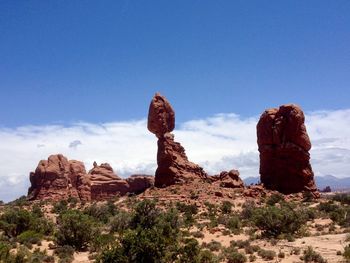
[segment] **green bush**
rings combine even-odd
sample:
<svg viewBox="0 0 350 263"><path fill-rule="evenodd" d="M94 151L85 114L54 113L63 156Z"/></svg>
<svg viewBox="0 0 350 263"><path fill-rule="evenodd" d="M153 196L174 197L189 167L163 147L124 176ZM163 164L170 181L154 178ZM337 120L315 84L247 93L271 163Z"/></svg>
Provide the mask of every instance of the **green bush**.
<svg viewBox="0 0 350 263"><path fill-rule="evenodd" d="M263 235L267 237L277 237L283 234L289 234L293 235L305 224L307 219L304 214L297 210L292 209L289 205L281 205L281 207L273 206L269 206L255 209L253 215L252 219L256 227L257 227L263 231Z"/></svg>
<svg viewBox="0 0 350 263"><path fill-rule="evenodd" d="M123 211L119 211L115 216L111 218L109 223L110 229L111 232L115 232L121 234L130 226L131 216L131 214L127 212Z"/></svg>
<svg viewBox="0 0 350 263"><path fill-rule="evenodd" d="M344 249L343 258L344 256L345 260L349 261L350 263L350 245L347 245Z"/></svg>
<svg viewBox="0 0 350 263"><path fill-rule="evenodd" d="M319 253L315 252L311 246L309 246L305 251L304 249L304 254L302 258L304 262L310 262L321 263L325 263L327 262Z"/></svg>
<svg viewBox="0 0 350 263"><path fill-rule="evenodd" d="M28 230L23 232L19 235L17 237L18 242L22 244L36 244L41 241L42 237L42 234L36 232L32 230Z"/></svg>
<svg viewBox="0 0 350 263"><path fill-rule="evenodd" d="M232 206L233 206L231 202L227 201L224 201L222 204L221 209L222 213L226 214L230 214L232 210Z"/></svg>
<svg viewBox="0 0 350 263"><path fill-rule="evenodd" d="M233 215L233 217L232 215L226 223L225 226L229 229L235 234L239 234L241 230L241 224L240 220L238 216Z"/></svg>
<svg viewBox="0 0 350 263"><path fill-rule="evenodd" d="M327 213L332 220L342 226L346 227L350 226L350 209L347 207L342 207L336 204L331 201L323 203L320 203L318 207L320 211Z"/></svg>
<svg viewBox="0 0 350 263"><path fill-rule="evenodd" d="M350 194L346 193L342 193L344 194L336 194L332 199L335 201L342 202L340 203L345 204L350 205Z"/></svg>
<svg viewBox="0 0 350 263"><path fill-rule="evenodd" d="M235 249L236 250L231 250L227 255L227 259L228 261L226 262L231 263L243 263L247 261L247 257L243 254L239 252Z"/></svg>
<svg viewBox="0 0 350 263"><path fill-rule="evenodd" d="M116 242L116 238L111 234L97 234L91 243L90 251L97 252L95 251L100 251L106 248L113 246Z"/></svg>
<svg viewBox="0 0 350 263"><path fill-rule="evenodd" d="M199 257L200 251L199 244L197 240L193 238L189 238L184 240L184 244L181 248L180 250L179 261L181 263L193 262L194 263L199 262Z"/></svg>
<svg viewBox="0 0 350 263"><path fill-rule="evenodd" d="M275 252L271 250L267 250L261 249L258 251L258 255L264 259L265 260L273 260L276 256L276 252Z"/></svg>
<svg viewBox="0 0 350 263"><path fill-rule="evenodd" d="M124 249L120 246L113 246L113 247L105 249L97 258L96 261L96 263L125 263L134 262L131 260L129 261L125 254Z"/></svg>
<svg viewBox="0 0 350 263"><path fill-rule="evenodd" d="M201 250L199 254L199 263L218 263L219 261L216 255L210 251L205 249L206 250Z"/></svg>
<svg viewBox="0 0 350 263"><path fill-rule="evenodd" d="M55 233L56 241L59 246L69 245L77 249L81 249L87 247L91 242L96 235L96 228L94 223L92 219L87 215L79 211L75 210L68 210L59 216L58 221L57 232Z"/></svg>
<svg viewBox="0 0 350 263"><path fill-rule="evenodd" d="M53 223L38 214L38 212L31 212L24 209L9 207L4 212L0 217L0 229L3 230L5 235L9 237L15 237L19 235L25 231L32 230L36 232L44 235L48 235L52 233L53 229Z"/></svg>
<svg viewBox="0 0 350 263"><path fill-rule="evenodd" d="M277 203L278 203L285 200L284 195L281 194L281 193L277 193L272 195L267 199L266 204L271 206L276 204Z"/></svg>
<svg viewBox="0 0 350 263"><path fill-rule="evenodd" d="M64 245L64 246L59 247L55 249L54 253L60 258L60 262L64 263L62 262L68 263L73 261L74 248L68 245Z"/></svg>
<svg viewBox="0 0 350 263"><path fill-rule="evenodd" d="M99 204L99 205L95 203L88 207L84 209L84 213L94 218L98 221L103 223L107 223L108 222L110 217L114 216L116 213L116 209L115 205L111 202L106 203L108 204Z"/></svg>
<svg viewBox="0 0 350 263"><path fill-rule="evenodd" d="M121 245L124 255L128 258L129 262L159 262L160 260L171 261L176 258L179 242L178 240L180 231L179 226L179 219L177 210L172 208L165 212L161 212L156 206L154 201L145 200L137 204L130 225L130 229L126 230L120 239Z"/></svg>
<svg viewBox="0 0 350 263"><path fill-rule="evenodd" d="M222 246L220 242L213 240L211 241L205 245L205 248L209 249L211 251L220 251Z"/></svg>
<svg viewBox="0 0 350 263"><path fill-rule="evenodd" d="M60 200L60 201L55 203L53 206L52 212L58 214L65 212L68 208L68 204L67 200Z"/></svg>

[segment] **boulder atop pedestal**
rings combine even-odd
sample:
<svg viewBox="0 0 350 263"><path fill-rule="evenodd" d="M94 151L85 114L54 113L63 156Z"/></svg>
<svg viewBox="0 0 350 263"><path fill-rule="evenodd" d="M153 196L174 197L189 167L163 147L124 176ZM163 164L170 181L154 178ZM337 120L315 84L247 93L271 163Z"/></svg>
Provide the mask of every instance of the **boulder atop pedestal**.
<svg viewBox="0 0 350 263"><path fill-rule="evenodd" d="M149 108L148 121L148 129L158 137L158 144L157 161L158 167L155 174L155 186L162 187L178 183L182 183L190 181L194 178L205 178L208 176L201 167L189 161L185 153L185 149L179 143L174 141L174 135L170 133L175 128L175 113L167 99L158 93L156 93L152 100Z"/></svg>

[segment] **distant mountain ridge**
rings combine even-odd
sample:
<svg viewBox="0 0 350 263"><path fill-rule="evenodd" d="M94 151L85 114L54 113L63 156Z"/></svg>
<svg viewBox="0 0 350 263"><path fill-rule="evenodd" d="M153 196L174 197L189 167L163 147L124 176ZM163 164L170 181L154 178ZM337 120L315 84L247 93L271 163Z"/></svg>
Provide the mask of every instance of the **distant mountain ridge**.
<svg viewBox="0 0 350 263"><path fill-rule="evenodd" d="M321 190L328 186L330 186L332 190L332 191L337 190L341 190L350 189L350 177L340 178L338 178L332 175L326 175L324 176L316 176L315 179L317 187L317 188ZM243 180L246 185L254 184L259 183L260 179L259 177L249 177L245 179L243 179Z"/></svg>

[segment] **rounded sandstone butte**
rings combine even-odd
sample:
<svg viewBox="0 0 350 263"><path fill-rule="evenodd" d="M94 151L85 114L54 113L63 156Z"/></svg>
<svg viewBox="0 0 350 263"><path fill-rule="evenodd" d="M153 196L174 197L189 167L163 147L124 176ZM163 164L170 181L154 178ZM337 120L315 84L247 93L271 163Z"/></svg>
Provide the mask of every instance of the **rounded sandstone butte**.
<svg viewBox="0 0 350 263"><path fill-rule="evenodd" d="M30 173L30 178L31 186L28 191L28 199L39 199L43 200L46 199L57 200L66 199L70 197L74 197L80 199L88 200L90 198L84 193L82 196L77 188L86 189L88 183L84 177L86 173L83 163L74 160L70 161L61 154L49 156L48 160L41 160L38 165L35 171Z"/></svg>
<svg viewBox="0 0 350 263"><path fill-rule="evenodd" d="M166 98L158 93L156 93L151 102L149 107L148 120L148 130L156 135L158 138L162 136L166 133L173 131L175 127L175 115L174 111L172 107Z"/></svg>
<svg viewBox="0 0 350 263"><path fill-rule="evenodd" d="M317 190L314 180L314 175L310 163L310 156L309 151L311 148L311 143L304 124L305 118L303 112L300 107L294 104L287 104L279 107L278 109L274 108L266 110L261 116L257 126L257 139L260 155L260 179L266 188L279 191L286 194L307 191L313 192L315 196L319 196Z"/></svg>
<svg viewBox="0 0 350 263"><path fill-rule="evenodd" d="M95 162L92 168L87 175L83 162L73 160L69 160L61 154L52 155L46 160L41 160L38 165L35 171L30 173L30 178L31 186L28 191L28 200L49 200L56 201L68 199L70 197L74 197L82 201L101 200L106 200L118 195L124 195L127 193L140 193L152 186L154 181L153 177L141 175L126 179L122 179L115 174L111 166L107 163L99 165Z"/></svg>

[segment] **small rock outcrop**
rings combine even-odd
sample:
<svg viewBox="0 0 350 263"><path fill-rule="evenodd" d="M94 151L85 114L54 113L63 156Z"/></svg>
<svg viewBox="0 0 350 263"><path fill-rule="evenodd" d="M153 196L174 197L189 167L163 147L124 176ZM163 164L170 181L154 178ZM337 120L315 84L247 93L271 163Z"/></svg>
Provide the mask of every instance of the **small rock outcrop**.
<svg viewBox="0 0 350 263"><path fill-rule="evenodd" d="M106 200L118 195L124 195L128 193L141 193L154 184L154 179L152 176L136 175L126 179L119 178L113 171L112 167L107 163L99 165L94 161L94 167L87 174L83 162L72 160L68 161L68 159L59 153L58 155L52 155L46 160L41 160L38 165L35 171L30 173L30 179L31 185L28 191L28 200L48 200L59 201L70 197L74 197L82 201L101 200Z"/></svg>
<svg viewBox="0 0 350 263"><path fill-rule="evenodd" d="M174 135L170 133L175 128L175 113L167 99L158 93L156 93L152 100L149 108L148 121L148 129L157 136L158 140L157 162L158 166L155 175L155 187L162 187L185 182L190 181L194 178L205 178L208 176L201 167L189 161L185 153L185 149L179 143L174 141Z"/></svg>
<svg viewBox="0 0 350 263"><path fill-rule="evenodd" d="M315 196L319 195L315 184L313 172L310 163L310 156L309 151L311 148L311 143L307 133L304 121L305 120L303 112L297 105L291 104L287 104L279 107L266 110L261 116L257 126L257 139L260 155L260 180L267 189L275 190L287 194L308 191L312 192Z"/></svg>
<svg viewBox="0 0 350 263"><path fill-rule="evenodd" d="M218 175L216 175L212 177L212 181L216 184L217 184L221 187L228 188L244 188L244 183L240 177L239 176L239 171L237 170L230 170L229 172L225 171L222 172Z"/></svg>

